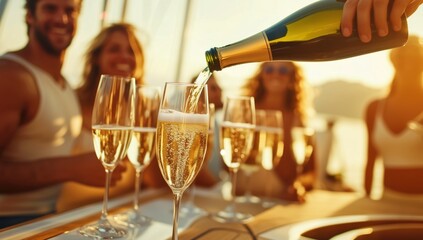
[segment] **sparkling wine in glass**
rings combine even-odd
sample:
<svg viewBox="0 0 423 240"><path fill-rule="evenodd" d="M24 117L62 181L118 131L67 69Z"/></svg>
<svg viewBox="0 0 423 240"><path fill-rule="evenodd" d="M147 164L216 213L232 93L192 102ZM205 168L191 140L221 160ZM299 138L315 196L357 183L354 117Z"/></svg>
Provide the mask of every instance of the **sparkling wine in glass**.
<svg viewBox="0 0 423 240"><path fill-rule="evenodd" d="M132 130L134 122L135 78L102 75L99 84L97 91L93 109L92 122L92 129L94 146L96 154L106 171L106 179L104 199L100 219L95 223L83 226L79 229L79 233L85 236L96 239L116 239L128 237L128 230L122 225L120 225L108 217L108 197L111 175L116 166L126 155L132 135Z"/></svg>
<svg viewBox="0 0 423 240"><path fill-rule="evenodd" d="M283 154L284 143L283 140L283 116L281 111L275 110L257 110L257 122L256 132L258 132L258 136L256 135L259 139L257 153L256 157L258 161L265 170L273 170L274 166L278 164Z"/></svg>
<svg viewBox="0 0 423 240"><path fill-rule="evenodd" d="M179 209L182 196L185 190L191 185L202 166L207 148L207 142L209 127L209 111L207 89L195 84L181 83L166 83L164 88L163 99L160 106L156 135L156 141L157 157L162 176L172 191L174 196L173 230L172 237L173 240L178 239L178 227Z"/></svg>
<svg viewBox="0 0 423 240"><path fill-rule="evenodd" d="M220 152L224 162L229 169L231 180L231 201L227 208L213 215L214 219L221 222L239 222L251 218L251 215L237 212L235 200L236 194L236 183L237 173L241 165L248 157L251 151L254 134L255 122L255 111L254 98L252 97L236 96L234 97L227 97L224 106L224 114L223 121L220 128Z"/></svg>
<svg viewBox="0 0 423 240"><path fill-rule="evenodd" d="M212 155L214 143L215 120L215 106L213 103L209 103L209 132L208 137L207 148L205 157L203 165L203 169L208 167L208 163ZM195 199L196 187L195 182L186 190L189 194L188 200L184 203L183 203L181 208L181 212L186 213L206 213L206 211L202 209L195 204Z"/></svg>
<svg viewBox="0 0 423 240"><path fill-rule="evenodd" d="M139 195L141 184L143 170L149 165L155 154L155 139L158 113L160 104L160 93L159 88L153 86L141 85L136 86L135 111L135 120L132 137L127 154L128 158L135 170L136 174L133 207L132 211L121 214L115 216L115 219L136 226L143 226L151 222L151 219L141 214L139 203Z"/></svg>

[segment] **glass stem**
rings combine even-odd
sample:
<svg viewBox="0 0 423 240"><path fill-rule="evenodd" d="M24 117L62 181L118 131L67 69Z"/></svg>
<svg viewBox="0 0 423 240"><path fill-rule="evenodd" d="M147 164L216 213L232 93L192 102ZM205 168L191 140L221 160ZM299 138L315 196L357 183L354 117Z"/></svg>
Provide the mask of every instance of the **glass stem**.
<svg viewBox="0 0 423 240"><path fill-rule="evenodd" d="M102 210L101 215L101 220L103 221L107 221L108 211L108 204L109 190L112 173L112 170L107 169L105 170L106 174L106 182L104 194Z"/></svg>
<svg viewBox="0 0 423 240"><path fill-rule="evenodd" d="M270 198L271 196L271 186L272 188L271 184L265 184L265 196ZM272 170L267 170L269 175L270 175Z"/></svg>
<svg viewBox="0 0 423 240"><path fill-rule="evenodd" d="M179 191L181 192L174 193L174 204L173 221L173 229L172 240L178 240L178 224L179 212L180 204L182 196L183 191Z"/></svg>
<svg viewBox="0 0 423 240"><path fill-rule="evenodd" d="M141 169L136 168L135 186L133 207L135 211L138 211L139 207L139 195L140 189L142 178L142 173Z"/></svg>
<svg viewBox="0 0 423 240"><path fill-rule="evenodd" d="M230 171L231 179L231 191L232 199L231 197L230 210L231 212L234 216L235 217L236 210L235 207L236 189L236 181L237 173L238 169L232 169L231 167Z"/></svg>
<svg viewBox="0 0 423 240"><path fill-rule="evenodd" d="M246 185L245 194L244 194L247 201L251 198L252 194L251 193L250 183L251 179L251 173L247 172L249 173L246 173Z"/></svg>
<svg viewBox="0 0 423 240"><path fill-rule="evenodd" d="M301 175L302 175L303 169L303 164L301 163L297 163L296 174L296 178L297 182L299 180Z"/></svg>
<svg viewBox="0 0 423 240"><path fill-rule="evenodd" d="M195 204L194 205L195 195L195 188L196 188L194 183L188 188L190 188L190 192L189 197L188 206L194 206Z"/></svg>

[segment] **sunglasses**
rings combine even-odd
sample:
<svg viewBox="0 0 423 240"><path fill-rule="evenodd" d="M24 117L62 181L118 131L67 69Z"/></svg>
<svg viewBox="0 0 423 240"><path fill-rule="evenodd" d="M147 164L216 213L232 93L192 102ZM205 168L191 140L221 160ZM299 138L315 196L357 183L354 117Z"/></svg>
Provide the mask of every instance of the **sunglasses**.
<svg viewBox="0 0 423 240"><path fill-rule="evenodd" d="M276 67L272 66L268 65L270 66L265 66L263 70L265 74L272 74L276 71L278 74L282 75L286 75L291 74L293 70L290 68L286 66L282 66Z"/></svg>

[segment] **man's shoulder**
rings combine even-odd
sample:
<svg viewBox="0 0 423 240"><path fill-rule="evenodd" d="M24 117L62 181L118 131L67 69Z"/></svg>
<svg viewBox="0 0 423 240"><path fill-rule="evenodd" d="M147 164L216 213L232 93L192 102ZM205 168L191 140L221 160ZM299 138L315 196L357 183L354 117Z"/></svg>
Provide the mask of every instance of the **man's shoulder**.
<svg viewBox="0 0 423 240"><path fill-rule="evenodd" d="M8 57L7 58L8 54L5 54L0 56L0 82L8 81L9 82L13 80L14 81L25 81L32 80L32 75L28 69L20 63Z"/></svg>
<svg viewBox="0 0 423 240"><path fill-rule="evenodd" d="M33 75L26 69L22 66L17 63L7 63L2 60L0 63L0 101L7 100L11 106L14 104L20 104L17 106L21 106L24 102L28 102L28 99L35 99L34 97L37 91L37 88L34 79Z"/></svg>

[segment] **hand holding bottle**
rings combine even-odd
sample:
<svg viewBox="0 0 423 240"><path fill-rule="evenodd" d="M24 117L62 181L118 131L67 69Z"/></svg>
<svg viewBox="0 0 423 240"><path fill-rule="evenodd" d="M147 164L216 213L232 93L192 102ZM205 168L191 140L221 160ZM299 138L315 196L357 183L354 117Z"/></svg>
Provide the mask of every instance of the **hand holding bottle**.
<svg viewBox="0 0 423 240"><path fill-rule="evenodd" d="M378 14L375 14L379 19L383 8L386 14L387 9L394 9L391 14L407 7L401 5L398 1L409 2L415 1L418 6L422 0L392 0L396 2L385 0L346 0L342 0L321 0L312 3L293 13L265 30L240 41L221 47L215 47L206 52L206 60L210 71L222 70L223 68L243 63L281 60L302 61L326 61L337 60L401 46L406 43L408 36L408 29L405 15L401 13L398 18L401 29L387 33L386 37L378 36L377 28L373 27L373 41L365 44L363 40L370 41L371 35L370 23L371 7L364 11L361 2L365 2L371 6L376 6L371 2L385 2L386 7L378 7ZM359 25L354 23L357 10L360 21ZM368 27L364 33L361 25L367 22ZM378 20L378 27L382 23ZM361 28L358 32L357 27Z"/></svg>
<svg viewBox="0 0 423 240"><path fill-rule="evenodd" d="M401 17L404 13L409 16L416 11L419 6L423 1L421 0L392 0L392 7L390 12L388 6L390 0L346 0L344 7L341 23L342 33L345 37L351 36L355 17L357 20L357 28L361 42L370 42L372 38L371 29L371 23L373 20L378 34L381 37L387 36L389 32L389 28L388 25L392 25L392 29L395 31L399 31L403 27Z"/></svg>

